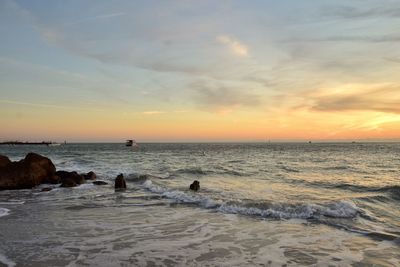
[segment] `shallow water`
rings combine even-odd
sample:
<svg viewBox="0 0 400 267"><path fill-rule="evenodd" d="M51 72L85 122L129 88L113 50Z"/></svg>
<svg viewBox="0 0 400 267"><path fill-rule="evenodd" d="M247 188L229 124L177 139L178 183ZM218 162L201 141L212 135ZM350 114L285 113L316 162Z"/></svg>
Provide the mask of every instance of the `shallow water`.
<svg viewBox="0 0 400 267"><path fill-rule="evenodd" d="M400 213L398 207L400 200L400 143L337 143L333 144L269 143L265 144L141 144L139 149L134 150L121 144L69 144L56 147L1 146L0 153L18 161L28 152L33 151L51 158L58 170L96 171L99 180L110 181L108 186L83 185L74 189L56 188L49 192L40 192L40 187L32 190L0 191L0 264L24 266L80 266L85 264L103 266L160 266L252 266L262 264L274 266L327 265L339 266L358 265L400 266ZM124 192L114 192L111 181L118 173L124 173L129 188ZM190 192L187 187L195 179L200 180L201 190L197 193Z"/></svg>

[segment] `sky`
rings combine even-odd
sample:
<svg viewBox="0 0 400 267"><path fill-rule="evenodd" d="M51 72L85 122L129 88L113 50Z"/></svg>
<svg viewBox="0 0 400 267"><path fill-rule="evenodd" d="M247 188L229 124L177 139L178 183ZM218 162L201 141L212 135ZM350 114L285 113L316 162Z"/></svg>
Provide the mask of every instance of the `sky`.
<svg viewBox="0 0 400 267"><path fill-rule="evenodd" d="M0 0L0 141L13 140L35 141L44 140L78 142L122 142L126 139L135 139L139 142L244 141L291 140L363 140L400 139L400 0L328 0L196 1L116 1Z"/></svg>

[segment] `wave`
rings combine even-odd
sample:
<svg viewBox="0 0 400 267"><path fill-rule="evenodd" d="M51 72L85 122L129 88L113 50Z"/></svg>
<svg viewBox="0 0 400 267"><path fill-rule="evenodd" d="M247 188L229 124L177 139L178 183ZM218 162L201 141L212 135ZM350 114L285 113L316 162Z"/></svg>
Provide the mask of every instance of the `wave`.
<svg viewBox="0 0 400 267"><path fill-rule="evenodd" d="M213 172L209 171L206 171L204 170L200 167L194 167L192 168L184 168L176 170L175 173L188 174L201 175L205 175Z"/></svg>
<svg viewBox="0 0 400 267"><path fill-rule="evenodd" d="M362 212L352 201L341 201L319 204L300 203L296 204L287 203L265 202L258 202L244 201L240 200L236 202L235 201L225 202L222 200L216 200L197 193L188 193L177 190L170 190L155 184L150 180L146 180L143 184L144 187L151 192L160 194L164 197L171 199L179 203L195 204L201 207L225 213L237 214L262 217L264 218L285 219L290 219L294 218L301 219L317 219L321 217L336 218L353 218L362 213Z"/></svg>
<svg viewBox="0 0 400 267"><path fill-rule="evenodd" d="M16 266L16 263L9 259L4 255L0 253L0 263L1 263L8 267L12 267Z"/></svg>
<svg viewBox="0 0 400 267"><path fill-rule="evenodd" d="M400 195L400 185L394 185L392 186L387 186L377 189L377 191L381 191L386 192L396 193Z"/></svg>
<svg viewBox="0 0 400 267"><path fill-rule="evenodd" d="M352 167L341 165L343 166L334 166L322 168L325 170L346 170L351 168Z"/></svg>
<svg viewBox="0 0 400 267"><path fill-rule="evenodd" d="M359 185L349 184L337 184L339 185L334 185L335 188L346 189L353 190L351 191L366 192L375 192L390 193L399 197L400 197L400 185L396 185L380 187L372 187Z"/></svg>
<svg viewBox="0 0 400 267"><path fill-rule="evenodd" d="M385 193L389 194L393 198L400 199L400 185L395 185L379 187L380 186L369 186L357 184L341 183L334 183L323 181L309 181L302 179L294 179L286 178L281 181L293 184L307 185L314 187L322 187L330 189L338 189L345 190L362 193L370 192L379 193Z"/></svg>
<svg viewBox="0 0 400 267"><path fill-rule="evenodd" d="M389 194L393 199L400 200L400 185L395 185L393 186L387 186L380 189L379 191L385 192Z"/></svg>
<svg viewBox="0 0 400 267"><path fill-rule="evenodd" d="M286 171L289 172L294 172L296 173L301 172L299 170L285 166L281 166L281 169Z"/></svg>
<svg viewBox="0 0 400 267"><path fill-rule="evenodd" d="M145 182L146 180L153 179L157 179L161 180L166 179L172 179L173 177L173 175L169 175L165 177L158 176L149 174L145 174L131 173L125 177L125 180L128 181L138 183L138 182L141 183Z"/></svg>
<svg viewBox="0 0 400 267"><path fill-rule="evenodd" d="M221 175L242 176L246 176L250 174L231 169L224 168L220 168L220 170L205 170L199 167L197 168L198 167L195 168L185 168L179 169L173 172L175 174L181 174L200 175L210 175L214 174Z"/></svg>
<svg viewBox="0 0 400 267"><path fill-rule="evenodd" d="M25 203L25 201L8 201L4 202L0 202L0 205L21 205Z"/></svg>
<svg viewBox="0 0 400 267"><path fill-rule="evenodd" d="M10 210L5 208L0 208L0 217L6 216L9 215Z"/></svg>

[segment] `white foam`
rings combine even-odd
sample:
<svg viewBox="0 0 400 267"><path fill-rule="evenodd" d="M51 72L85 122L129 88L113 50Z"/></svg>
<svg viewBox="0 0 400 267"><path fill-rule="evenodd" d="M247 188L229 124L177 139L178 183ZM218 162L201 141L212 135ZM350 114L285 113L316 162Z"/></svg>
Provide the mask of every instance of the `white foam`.
<svg viewBox="0 0 400 267"><path fill-rule="evenodd" d="M217 210L222 212L246 215L259 216L267 218L292 219L292 218L301 219L317 218L321 216L326 216L338 218L353 218L359 214L360 210L353 203L342 201L328 204L327 205L307 204L290 205L283 203L274 203L269 207L264 209L255 207L246 207L238 205L234 205L224 204L219 206Z"/></svg>
<svg viewBox="0 0 400 267"><path fill-rule="evenodd" d="M143 184L145 188L154 193L158 193L167 198L172 199L180 203L193 203L205 208L213 208L220 212L226 213L256 216L267 218L290 219L317 219L322 216L338 218L355 218L361 211L353 202L347 201L331 202L322 204L304 203L295 204L281 203L266 203L259 205L253 204L243 205L239 199L236 203L228 203L218 200L214 200L200 194L187 193L177 190L170 190L154 184L151 180L147 180Z"/></svg>
<svg viewBox="0 0 400 267"><path fill-rule="evenodd" d="M9 267L13 267L16 266L16 263L9 259L4 255L0 253L0 263L2 263Z"/></svg>
<svg viewBox="0 0 400 267"><path fill-rule="evenodd" d="M154 193L158 193L167 198L172 199L178 202L185 203L194 203L198 204L203 207L208 208L212 208L217 206L221 204L216 201L212 200L211 199L200 195L196 195L188 194L184 192L176 190L168 190L162 187L153 184L151 180L146 180L143 184L148 190Z"/></svg>
<svg viewBox="0 0 400 267"><path fill-rule="evenodd" d="M25 201L9 201L5 202L0 202L0 205L21 205L25 203Z"/></svg>
<svg viewBox="0 0 400 267"><path fill-rule="evenodd" d="M0 206L0 217L6 216L9 215L9 211L11 210L5 208L1 208Z"/></svg>
<svg viewBox="0 0 400 267"><path fill-rule="evenodd" d="M0 263L2 263L9 267L13 267L16 266L16 263L12 261L6 257L4 255L0 254Z"/></svg>

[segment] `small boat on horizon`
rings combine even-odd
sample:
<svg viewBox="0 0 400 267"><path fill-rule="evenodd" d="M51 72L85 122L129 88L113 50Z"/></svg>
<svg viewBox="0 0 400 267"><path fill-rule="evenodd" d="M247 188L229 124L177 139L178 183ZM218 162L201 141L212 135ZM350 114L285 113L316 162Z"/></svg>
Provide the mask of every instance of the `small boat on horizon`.
<svg viewBox="0 0 400 267"><path fill-rule="evenodd" d="M126 141L125 145L129 147L138 147L138 145L135 140L129 139L131 140L126 140Z"/></svg>

